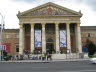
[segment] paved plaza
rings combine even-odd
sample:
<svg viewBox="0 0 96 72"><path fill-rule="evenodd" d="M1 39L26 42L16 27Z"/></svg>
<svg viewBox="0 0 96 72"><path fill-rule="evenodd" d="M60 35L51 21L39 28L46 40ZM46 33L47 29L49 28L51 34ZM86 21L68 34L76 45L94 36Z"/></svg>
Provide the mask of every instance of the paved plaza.
<svg viewBox="0 0 96 72"><path fill-rule="evenodd" d="M61 61L47 62L0 62L0 72L96 72L96 64L92 64L87 60L83 60L81 61Z"/></svg>

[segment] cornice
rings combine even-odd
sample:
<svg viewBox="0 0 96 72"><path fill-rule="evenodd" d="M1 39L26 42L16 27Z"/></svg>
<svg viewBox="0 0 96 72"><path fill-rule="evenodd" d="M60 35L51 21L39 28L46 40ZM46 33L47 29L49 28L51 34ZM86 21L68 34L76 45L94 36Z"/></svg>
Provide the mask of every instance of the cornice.
<svg viewBox="0 0 96 72"><path fill-rule="evenodd" d="M74 15L50 15L46 16L21 16L23 17L19 16L18 18L20 19L21 18L45 18L52 17L50 18L54 17L52 18L56 17L54 18L59 17L80 17L82 16Z"/></svg>

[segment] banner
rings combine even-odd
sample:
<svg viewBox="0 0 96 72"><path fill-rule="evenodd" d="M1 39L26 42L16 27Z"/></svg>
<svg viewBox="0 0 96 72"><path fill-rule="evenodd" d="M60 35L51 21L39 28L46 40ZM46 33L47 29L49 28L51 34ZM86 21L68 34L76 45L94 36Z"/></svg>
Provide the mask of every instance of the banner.
<svg viewBox="0 0 96 72"><path fill-rule="evenodd" d="M60 47L66 47L66 30L60 30Z"/></svg>
<svg viewBox="0 0 96 72"><path fill-rule="evenodd" d="M42 46L41 43L42 43L41 40L41 30L35 30L35 47L41 47Z"/></svg>

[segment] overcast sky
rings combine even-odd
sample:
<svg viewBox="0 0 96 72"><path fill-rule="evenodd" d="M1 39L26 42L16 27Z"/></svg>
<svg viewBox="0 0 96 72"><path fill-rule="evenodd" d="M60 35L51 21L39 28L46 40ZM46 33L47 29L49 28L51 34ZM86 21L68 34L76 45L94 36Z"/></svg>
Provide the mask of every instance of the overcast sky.
<svg viewBox="0 0 96 72"><path fill-rule="evenodd" d="M48 2L52 2L59 5L66 7L73 10L77 11L82 10L80 11L84 14L83 15L81 19L81 26L96 26L96 0L0 0L0 12L4 17L5 15L5 28L12 28L10 29L15 28L19 28L19 24L18 26L19 21L16 15L18 12L18 11L22 12L35 7L43 4ZM0 23L1 21L1 15L0 17Z"/></svg>

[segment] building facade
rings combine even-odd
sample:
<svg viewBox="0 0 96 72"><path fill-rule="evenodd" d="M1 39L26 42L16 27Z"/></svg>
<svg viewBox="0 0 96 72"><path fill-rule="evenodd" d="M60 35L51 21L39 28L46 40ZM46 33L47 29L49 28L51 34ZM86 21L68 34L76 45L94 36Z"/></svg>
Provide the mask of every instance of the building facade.
<svg viewBox="0 0 96 72"><path fill-rule="evenodd" d="M10 45L10 53L15 54L17 53L22 54L24 53L24 50L28 50L31 53L49 53L54 55L55 58L55 56L59 56L59 57L63 55L64 58L64 54L67 54L71 56L73 54L78 54L78 55L82 53L82 44L83 46L87 43L85 42L87 38L84 37L87 32L92 32L95 34L95 26L94 28L93 26L91 30L90 28L92 27L83 27L82 26L80 30L80 19L82 16L81 12L77 12L66 8L50 2L45 4L44 4L35 8L29 10L21 13L19 11L17 15L17 16L19 20L20 29L9 29L9 31L5 30L3 33L4 37L3 44L11 44ZM10 39L7 39L5 38L9 36L6 34L9 34ZM9 49L8 46L9 45L7 45L7 49ZM94 34L94 38L96 38L95 35ZM81 43L81 39L82 37L82 42ZM95 42L96 39L93 41ZM90 37L92 36L91 34ZM89 31L88 30L89 28ZM82 33L82 36L81 35ZM89 34L88 35L89 37ZM12 38L13 37L15 38Z"/></svg>
<svg viewBox="0 0 96 72"><path fill-rule="evenodd" d="M82 41L82 51L85 52L87 52L88 50L87 48L87 51L86 50L86 46L87 42L85 41L90 40L96 45L96 26L82 26L81 29L81 33L82 37L81 35Z"/></svg>
<svg viewBox="0 0 96 72"><path fill-rule="evenodd" d="M5 50L10 54L17 54L19 51L19 29L4 29L2 36L2 44L4 45L6 49Z"/></svg>
<svg viewBox="0 0 96 72"><path fill-rule="evenodd" d="M2 42L4 46L5 44L7 48L7 52L13 54L18 54L19 52L19 29L4 29L3 34L3 39ZM91 40L95 45L96 43L96 26L80 26L81 32L81 38L82 44L82 48L86 45L86 41L87 39ZM9 44L9 45L8 46L8 44Z"/></svg>

